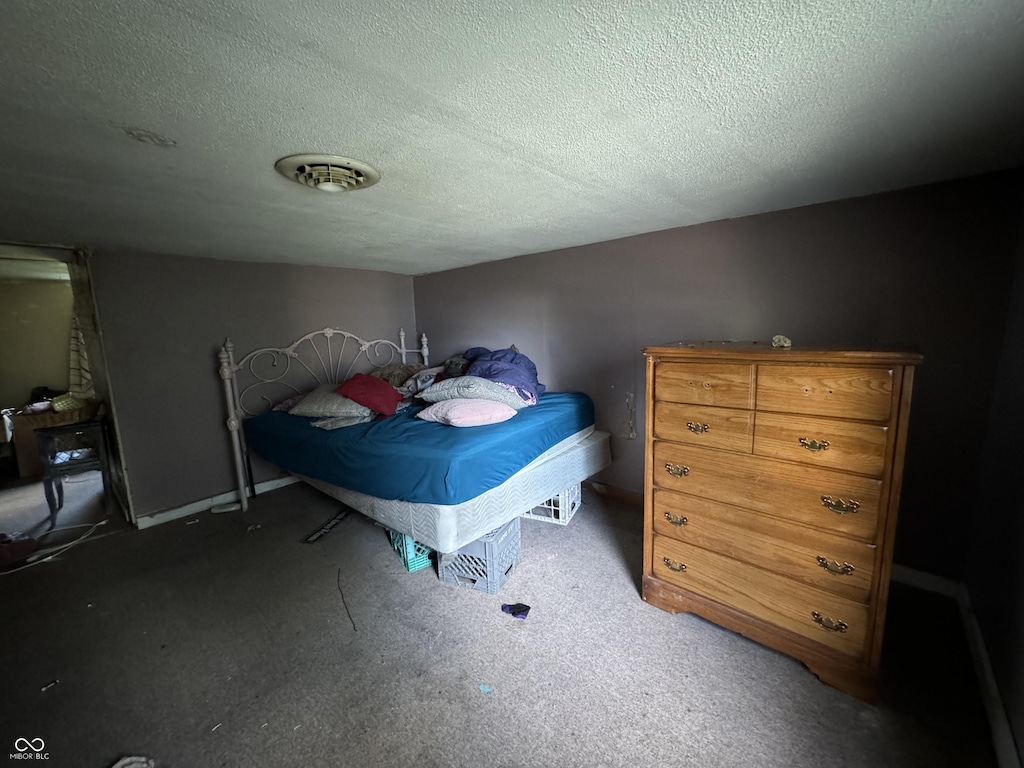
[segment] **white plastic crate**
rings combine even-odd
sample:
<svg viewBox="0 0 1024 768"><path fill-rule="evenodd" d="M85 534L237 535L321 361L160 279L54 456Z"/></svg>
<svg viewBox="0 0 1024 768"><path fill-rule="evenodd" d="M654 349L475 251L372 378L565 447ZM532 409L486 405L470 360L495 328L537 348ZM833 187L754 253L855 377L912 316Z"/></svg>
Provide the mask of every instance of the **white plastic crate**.
<svg viewBox="0 0 1024 768"><path fill-rule="evenodd" d="M581 505L581 485L578 483L560 491L558 495L527 512L523 513L521 517L555 523L561 525L567 525Z"/></svg>
<svg viewBox="0 0 1024 768"><path fill-rule="evenodd" d="M438 559L439 579L445 583L468 587L493 595L497 593L512 573L519 561L521 547L520 518L513 518L513 520L453 553L439 554Z"/></svg>

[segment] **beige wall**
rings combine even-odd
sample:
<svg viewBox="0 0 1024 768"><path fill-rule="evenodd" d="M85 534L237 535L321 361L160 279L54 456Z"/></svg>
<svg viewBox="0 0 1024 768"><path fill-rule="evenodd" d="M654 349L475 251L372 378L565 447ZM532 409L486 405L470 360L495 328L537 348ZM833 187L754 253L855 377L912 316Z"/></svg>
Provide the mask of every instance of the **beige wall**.
<svg viewBox="0 0 1024 768"><path fill-rule="evenodd" d="M542 382L555 389L579 389L593 396L599 427L612 433L613 464L600 479L633 492L643 490L644 346L684 339L768 339L781 332L800 344L918 346L926 358L916 378L901 516L895 545L897 562L957 578L963 577L964 543L974 501L984 430L1005 324L1019 219L1020 175L1002 174L678 229L417 277L415 283L417 318L438 358L474 345L502 347L514 344L537 363Z"/></svg>
<svg viewBox="0 0 1024 768"><path fill-rule="evenodd" d="M12 407L24 405L34 387L42 386L66 391L69 383L69 340L72 311L72 290L67 281L0 279L0 407Z"/></svg>

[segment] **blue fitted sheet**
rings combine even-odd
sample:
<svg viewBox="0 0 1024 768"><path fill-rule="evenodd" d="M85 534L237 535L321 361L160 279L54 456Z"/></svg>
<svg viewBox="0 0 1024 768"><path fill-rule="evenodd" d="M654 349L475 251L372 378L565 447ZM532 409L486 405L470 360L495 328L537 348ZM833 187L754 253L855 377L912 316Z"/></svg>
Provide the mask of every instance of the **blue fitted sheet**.
<svg viewBox="0 0 1024 768"><path fill-rule="evenodd" d="M437 424L414 418L423 407L414 405L390 417L334 430L323 430L312 426L312 419L275 410L244 421L244 433L252 452L292 473L319 479L341 487L380 498L432 504L461 504L498 485L557 443L594 424L594 406L587 394L576 392L558 392L541 395L537 405L519 410L513 418L500 424L463 428Z"/></svg>

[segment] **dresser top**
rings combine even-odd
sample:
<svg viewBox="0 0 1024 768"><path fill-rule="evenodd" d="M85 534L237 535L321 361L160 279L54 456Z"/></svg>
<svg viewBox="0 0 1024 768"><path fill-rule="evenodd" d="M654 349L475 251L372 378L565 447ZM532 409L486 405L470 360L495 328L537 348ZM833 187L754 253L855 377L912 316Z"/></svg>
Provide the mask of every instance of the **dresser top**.
<svg viewBox="0 0 1024 768"><path fill-rule="evenodd" d="M678 341L666 344L647 347L642 351L650 358L720 360L725 359L756 362L827 363L906 365L915 365L923 362L923 356L913 349L875 349L840 346L835 347L794 345L789 348L776 348L768 341Z"/></svg>

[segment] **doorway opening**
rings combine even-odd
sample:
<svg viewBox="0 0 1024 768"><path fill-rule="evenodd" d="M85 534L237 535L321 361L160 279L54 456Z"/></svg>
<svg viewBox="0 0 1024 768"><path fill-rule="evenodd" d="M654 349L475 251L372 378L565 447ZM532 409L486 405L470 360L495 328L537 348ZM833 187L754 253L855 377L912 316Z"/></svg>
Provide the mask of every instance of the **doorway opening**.
<svg viewBox="0 0 1024 768"><path fill-rule="evenodd" d="M0 244L0 412L0 534L24 542L27 536L41 554L69 545L86 533L96 536L130 527L132 519L108 389L102 348L88 273L88 254L70 249ZM96 433L101 424L107 482L102 471L88 460L98 453L96 445L70 446L67 441ZM63 443L46 440L48 435L62 434ZM51 445L61 445L69 450L50 449Z"/></svg>

